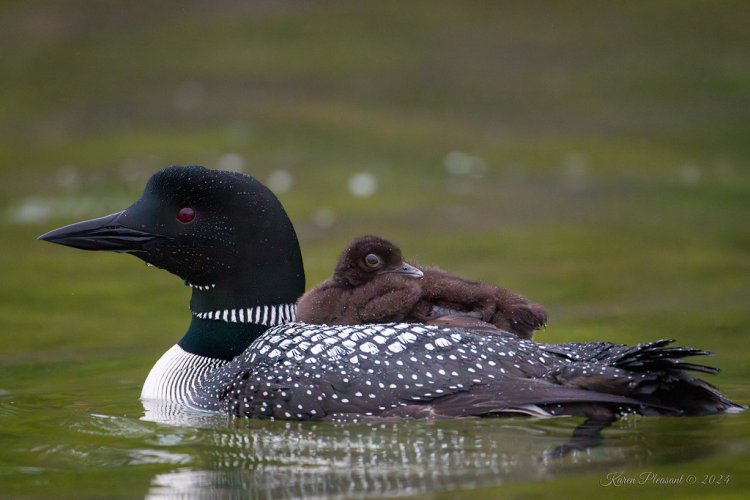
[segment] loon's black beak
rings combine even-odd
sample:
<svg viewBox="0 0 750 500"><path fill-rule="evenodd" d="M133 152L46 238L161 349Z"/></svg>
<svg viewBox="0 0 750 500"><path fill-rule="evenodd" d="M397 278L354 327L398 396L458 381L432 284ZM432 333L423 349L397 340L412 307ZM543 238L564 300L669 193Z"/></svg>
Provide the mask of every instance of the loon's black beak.
<svg viewBox="0 0 750 500"><path fill-rule="evenodd" d="M76 223L50 231L38 237L38 239L75 248L87 250L103 250L126 253L134 253L145 252L144 245L147 243L163 236L127 227L120 223L120 219L125 211L98 218Z"/></svg>
<svg viewBox="0 0 750 500"><path fill-rule="evenodd" d="M409 277L418 278L422 278L424 274L421 270L416 267L411 265L406 262L402 262L400 266L394 269L388 270L384 272L389 273L393 273L405 275Z"/></svg>

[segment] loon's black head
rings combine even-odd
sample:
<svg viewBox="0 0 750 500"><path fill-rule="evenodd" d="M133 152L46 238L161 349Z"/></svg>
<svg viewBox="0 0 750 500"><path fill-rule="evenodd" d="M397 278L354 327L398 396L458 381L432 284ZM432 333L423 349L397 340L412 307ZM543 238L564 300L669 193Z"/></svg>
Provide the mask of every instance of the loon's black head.
<svg viewBox="0 0 750 500"><path fill-rule="evenodd" d="M139 200L121 212L107 216L66 226L43 234L39 239L86 250L107 250L132 254L148 263L177 275L194 288L190 307L194 313L259 305L294 303L304 290L304 274L300 250L295 231L284 209L274 194L256 179L243 174L192 166L167 168L153 175Z"/></svg>
<svg viewBox="0 0 750 500"><path fill-rule="evenodd" d="M391 273L396 273L415 278L420 278L424 275L421 270L407 263L403 259L401 251L395 244L376 236L365 236L356 239L350 243L342 253L339 258L332 277L333 281L345 286L358 286L369 281L382 274Z"/></svg>

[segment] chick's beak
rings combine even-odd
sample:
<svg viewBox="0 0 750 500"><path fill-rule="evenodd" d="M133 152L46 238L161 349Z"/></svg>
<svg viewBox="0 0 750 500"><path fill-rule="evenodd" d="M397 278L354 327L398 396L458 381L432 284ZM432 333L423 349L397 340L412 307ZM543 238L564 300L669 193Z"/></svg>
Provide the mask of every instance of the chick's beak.
<svg viewBox="0 0 750 500"><path fill-rule="evenodd" d="M388 272L405 275L406 276L416 278L422 278L424 275L423 271L416 267L404 261L402 261L401 265L394 269L386 272Z"/></svg>

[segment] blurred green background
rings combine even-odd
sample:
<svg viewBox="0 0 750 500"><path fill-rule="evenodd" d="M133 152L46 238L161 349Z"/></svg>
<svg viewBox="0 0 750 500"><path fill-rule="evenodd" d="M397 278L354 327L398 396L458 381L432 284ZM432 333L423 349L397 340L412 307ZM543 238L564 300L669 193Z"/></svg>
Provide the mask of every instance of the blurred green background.
<svg viewBox="0 0 750 500"><path fill-rule="evenodd" d="M747 1L525 2L200 2L48 1L0 2L0 343L0 393L44 397L75 385L95 402L114 381L136 388L154 361L186 329L188 290L174 277L118 255L79 252L35 241L36 236L54 227L122 209L138 197L149 175L170 164L187 164L241 170L269 184L284 203L300 235L309 287L329 276L339 251L355 236L373 232L398 242L407 258L517 290L548 308L550 322L537 339L547 342L602 339L625 343L668 337L718 352L712 362L725 371L716 382L732 396L748 402L747 326L750 319L750 7Z"/></svg>

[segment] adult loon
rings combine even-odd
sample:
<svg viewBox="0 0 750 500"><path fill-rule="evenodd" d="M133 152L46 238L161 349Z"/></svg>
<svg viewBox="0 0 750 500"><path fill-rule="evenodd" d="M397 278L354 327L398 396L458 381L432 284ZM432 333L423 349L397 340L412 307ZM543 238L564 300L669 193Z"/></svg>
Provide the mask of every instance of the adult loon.
<svg viewBox="0 0 750 500"><path fill-rule="evenodd" d="M568 415L613 418L624 413L679 415L694 415L738 412L743 410L711 385L688 374L687 370L716 374L714 368L682 361L683 357L709 354L696 348L668 347L665 340L628 347L605 342L544 345L503 334L487 335L463 329L400 323L347 326L326 326L295 323L295 303L305 289L302 259L296 233L279 200L257 180L243 174L192 167L169 167L152 176L141 198L122 212L52 230L39 239L82 249L128 253L179 276L192 288L190 326L180 341L163 355L146 378L141 397L245 417L308 420L357 421L380 418L439 418L525 414L539 416Z"/></svg>

